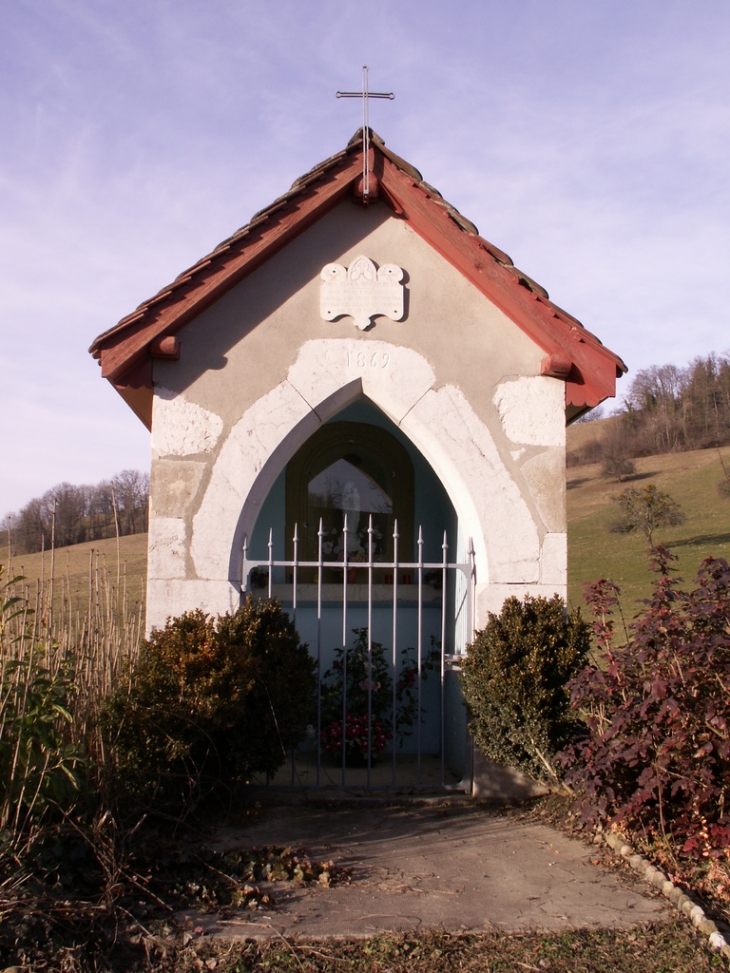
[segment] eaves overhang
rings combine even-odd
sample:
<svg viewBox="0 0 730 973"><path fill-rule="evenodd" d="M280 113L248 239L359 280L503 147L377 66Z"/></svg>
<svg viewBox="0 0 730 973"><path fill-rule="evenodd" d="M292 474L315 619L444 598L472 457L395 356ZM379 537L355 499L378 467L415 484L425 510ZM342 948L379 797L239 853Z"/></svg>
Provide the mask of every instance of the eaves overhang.
<svg viewBox="0 0 730 973"><path fill-rule="evenodd" d="M146 425L151 426L152 359L175 359L180 352L175 337L178 331L348 196L362 205L362 134L360 130L343 151L324 161L294 183L290 190L216 248L112 328L97 337L88 350L101 364L102 372ZM616 378L627 371L626 365L576 319L550 301L546 290L514 266L509 256L479 235L477 229L424 180L418 170L390 151L376 134L371 132L369 205L386 204L397 217L407 220L414 230L537 343L545 352L541 373L565 381L567 414L577 416L615 393Z"/></svg>

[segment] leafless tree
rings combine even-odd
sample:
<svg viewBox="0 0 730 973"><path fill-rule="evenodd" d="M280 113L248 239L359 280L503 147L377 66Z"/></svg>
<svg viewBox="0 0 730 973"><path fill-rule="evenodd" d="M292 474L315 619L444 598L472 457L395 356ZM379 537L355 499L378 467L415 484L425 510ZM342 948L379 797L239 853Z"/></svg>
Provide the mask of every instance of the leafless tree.
<svg viewBox="0 0 730 973"><path fill-rule="evenodd" d="M125 470L110 480L102 481L94 486L88 485L77 486L66 482L57 485L43 495L28 502L19 512L6 515L0 523L0 541L5 549L10 543L13 556L48 549L51 545L53 531L55 546L60 547L87 540L92 541L114 536L116 532L113 493L115 493L120 516L120 532L125 534L142 532L147 529L149 479L147 475L133 470Z"/></svg>
<svg viewBox="0 0 730 973"><path fill-rule="evenodd" d="M116 501L120 515L120 533L125 534L131 534L144 531L147 525L147 510L149 494L149 475L136 470L127 469L114 476L112 480Z"/></svg>

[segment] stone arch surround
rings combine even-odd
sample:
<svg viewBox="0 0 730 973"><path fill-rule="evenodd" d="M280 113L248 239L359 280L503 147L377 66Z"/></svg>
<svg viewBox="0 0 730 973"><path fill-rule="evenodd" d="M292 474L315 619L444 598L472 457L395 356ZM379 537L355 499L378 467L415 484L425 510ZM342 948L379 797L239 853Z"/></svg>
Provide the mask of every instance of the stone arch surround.
<svg viewBox="0 0 730 973"><path fill-rule="evenodd" d="M207 489L193 521L190 551L197 578L190 583L208 589L206 610L227 611L240 577L242 539L251 533L260 509L274 481L294 453L317 428L363 394L404 432L429 462L443 484L455 508L463 534L474 539L479 588L489 585L537 585L540 581L540 534L529 504L500 456L494 437L456 385L438 385L432 368L425 358L413 350L376 340L319 339L305 342L284 380L254 403L231 428L214 461ZM223 582L226 589L218 599L209 585Z"/></svg>

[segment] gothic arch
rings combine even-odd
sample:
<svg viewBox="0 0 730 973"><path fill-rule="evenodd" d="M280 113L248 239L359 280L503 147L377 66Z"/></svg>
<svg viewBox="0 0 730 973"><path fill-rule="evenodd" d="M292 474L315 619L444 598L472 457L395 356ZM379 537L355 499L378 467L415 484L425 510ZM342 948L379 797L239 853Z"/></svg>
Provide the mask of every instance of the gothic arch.
<svg viewBox="0 0 730 973"><path fill-rule="evenodd" d="M261 505L287 462L316 429L362 395L366 397L403 431L429 462L450 497L464 535L473 537L479 581L537 582L540 548L537 526L509 470L505 467L489 430L456 386L438 386L428 361L413 350L374 340L319 339L305 342L286 379L263 396L237 420L218 453L204 497L193 523L191 554L198 578L226 580L235 585L240 581L243 537L252 533Z"/></svg>

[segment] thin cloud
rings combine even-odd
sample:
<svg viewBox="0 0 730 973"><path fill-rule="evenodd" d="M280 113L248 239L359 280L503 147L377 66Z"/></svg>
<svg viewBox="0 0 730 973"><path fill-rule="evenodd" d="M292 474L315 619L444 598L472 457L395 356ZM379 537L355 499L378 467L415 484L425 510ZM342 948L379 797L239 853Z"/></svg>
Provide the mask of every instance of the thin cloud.
<svg viewBox="0 0 730 973"><path fill-rule="evenodd" d="M148 465L148 433L104 381L85 351L91 341L288 188L295 178L343 145L360 124L359 104L335 100L336 89L357 89L362 64L369 64L374 89L396 91L396 101L372 104L371 122L392 149L408 159L491 239L635 369L725 348L727 326L722 287L730 255L726 215L730 201L729 6L716 0L691 8L679 0L587 4L582 0L464 1L448 9L444 3L376 0L367 7L325 0L314 7L289 0L206 3L193 0L101 4L93 0L24 0L5 11L0 46L0 117L5 138L0 163L0 306L5 401L11 402L14 458L0 479L0 511L14 509L60 480L95 481L122 468Z"/></svg>

